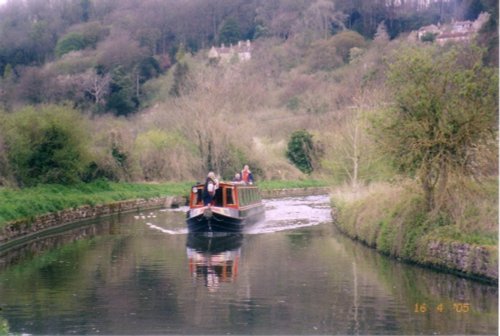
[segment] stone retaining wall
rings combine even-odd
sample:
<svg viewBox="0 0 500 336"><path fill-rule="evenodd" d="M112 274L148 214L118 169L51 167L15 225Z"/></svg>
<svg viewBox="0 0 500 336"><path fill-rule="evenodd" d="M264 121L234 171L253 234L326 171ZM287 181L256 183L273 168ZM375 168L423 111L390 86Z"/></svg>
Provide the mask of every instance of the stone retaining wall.
<svg viewBox="0 0 500 336"><path fill-rule="evenodd" d="M455 271L474 277L478 277L484 279L494 282L498 282L498 247L494 246L482 246L469 244L456 241L433 240L429 240L418 249L418 258L417 262L424 265Z"/></svg>
<svg viewBox="0 0 500 336"><path fill-rule="evenodd" d="M449 272L457 273L469 278L478 279L492 283L498 283L498 273L499 269L498 256L498 246L484 246L469 244L457 241L451 240L422 239L417 249L415 258L409 259L403 259L404 261L417 264L421 266L428 267ZM351 239L359 241L365 245L380 252L376 246L372 246L367 243L366 237L361 236L353 238L337 220L336 209L332 209L331 213L334 224L340 231ZM392 257L401 258L399 255L391 255Z"/></svg>
<svg viewBox="0 0 500 336"><path fill-rule="evenodd" d="M97 218L114 214L132 211L136 211L161 207L173 207L187 203L185 197L180 197L168 196L146 199L141 199L121 201L108 204L98 205L93 206L87 205L72 209L68 209L39 216L33 219L24 219L11 222L0 229L0 245L9 241L51 228L61 226L79 221Z"/></svg>

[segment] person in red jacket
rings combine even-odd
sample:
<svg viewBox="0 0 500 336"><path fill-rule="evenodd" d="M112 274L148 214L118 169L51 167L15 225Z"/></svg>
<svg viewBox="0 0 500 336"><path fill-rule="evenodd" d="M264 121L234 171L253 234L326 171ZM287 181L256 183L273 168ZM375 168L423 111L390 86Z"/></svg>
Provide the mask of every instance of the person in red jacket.
<svg viewBox="0 0 500 336"><path fill-rule="evenodd" d="M252 184L254 183L254 179L252 174L250 170L248 165L245 165L244 168L241 173L241 178L244 182L248 184Z"/></svg>

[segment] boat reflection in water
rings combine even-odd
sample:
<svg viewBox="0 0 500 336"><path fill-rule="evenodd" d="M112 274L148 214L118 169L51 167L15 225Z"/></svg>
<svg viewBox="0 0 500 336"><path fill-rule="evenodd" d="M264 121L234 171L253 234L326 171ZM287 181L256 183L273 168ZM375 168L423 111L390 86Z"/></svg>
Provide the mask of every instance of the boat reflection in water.
<svg viewBox="0 0 500 336"><path fill-rule="evenodd" d="M216 291L219 287L221 283L228 283L232 282L236 279L238 272L238 266L243 238L243 235L234 233L214 234L190 233L187 237L187 254L189 262L189 269L193 279L204 281L205 286L211 291Z"/></svg>

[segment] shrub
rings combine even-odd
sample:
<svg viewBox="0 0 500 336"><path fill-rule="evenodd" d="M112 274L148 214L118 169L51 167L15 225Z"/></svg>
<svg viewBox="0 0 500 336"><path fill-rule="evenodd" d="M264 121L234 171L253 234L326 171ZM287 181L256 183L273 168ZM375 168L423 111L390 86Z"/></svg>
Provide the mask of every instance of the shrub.
<svg viewBox="0 0 500 336"><path fill-rule="evenodd" d="M313 160L315 156L314 149L313 139L311 134L305 130L299 130L292 133L291 137L288 143L288 146L286 154L288 159L300 170L304 173L308 174L313 171Z"/></svg>
<svg viewBox="0 0 500 336"><path fill-rule="evenodd" d="M337 49L331 39L327 40L320 40L313 43L307 59L307 63L309 68L312 72L321 71L330 71L338 68L343 65L342 57L337 54Z"/></svg>
<svg viewBox="0 0 500 336"><path fill-rule="evenodd" d="M71 32L61 38L57 43L55 50L56 56L60 57L72 51L77 51L85 48L87 44L84 36L81 34L75 32Z"/></svg>
<svg viewBox="0 0 500 336"><path fill-rule="evenodd" d="M192 174L189 168L195 160L193 152L196 152L193 145L179 133L173 132L168 132L158 129L153 129L138 135L135 141L134 148L142 169L143 177L147 180L179 180L192 178Z"/></svg>
<svg viewBox="0 0 500 336"><path fill-rule="evenodd" d="M331 41L332 47L336 49L336 55L342 59L344 63L348 63L350 54L352 48L366 49L367 44L362 35L356 32L352 31L344 31L332 36Z"/></svg>
<svg viewBox="0 0 500 336"><path fill-rule="evenodd" d="M47 105L38 108L30 107L6 116L2 126L4 134L8 158L17 180L20 185L30 186L42 183L51 183L70 184L80 181L81 175L86 168L89 159L85 141L89 137L87 133L86 124L82 117L73 109L62 106Z"/></svg>
<svg viewBox="0 0 500 336"><path fill-rule="evenodd" d="M387 114L374 128L382 151L391 156L395 166L404 174L417 177L425 194L427 210L439 209L443 204L449 179L452 174L459 176L478 176L476 156L472 155L481 145L493 141L497 128L498 94L498 70L484 66L484 51L474 46L455 46L446 51L436 46L418 47L412 45L407 48L399 50L394 61L390 64L388 82L394 97L394 104L387 110Z"/></svg>

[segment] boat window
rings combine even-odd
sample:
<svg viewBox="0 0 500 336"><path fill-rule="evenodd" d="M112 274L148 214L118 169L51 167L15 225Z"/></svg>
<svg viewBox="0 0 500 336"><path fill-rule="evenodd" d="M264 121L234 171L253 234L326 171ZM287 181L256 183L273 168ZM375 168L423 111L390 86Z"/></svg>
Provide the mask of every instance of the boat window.
<svg viewBox="0 0 500 336"><path fill-rule="evenodd" d="M202 188L199 188L193 187L191 201L191 206L203 205L202 193L203 192ZM197 192L194 192L195 191Z"/></svg>
<svg viewBox="0 0 500 336"><path fill-rule="evenodd" d="M218 188L215 193L215 195L213 199L215 207L216 206L223 206L223 199L222 188Z"/></svg>
<svg viewBox="0 0 500 336"><path fill-rule="evenodd" d="M238 193L239 205L242 206L258 203L261 199L257 189L255 188L238 188Z"/></svg>
<svg viewBox="0 0 500 336"><path fill-rule="evenodd" d="M226 188L226 201L227 205L234 205L233 190L232 188L228 188L227 190Z"/></svg>
<svg viewBox="0 0 500 336"><path fill-rule="evenodd" d="M203 204L202 196L203 190L200 188L198 188L196 195L196 205L200 205Z"/></svg>

